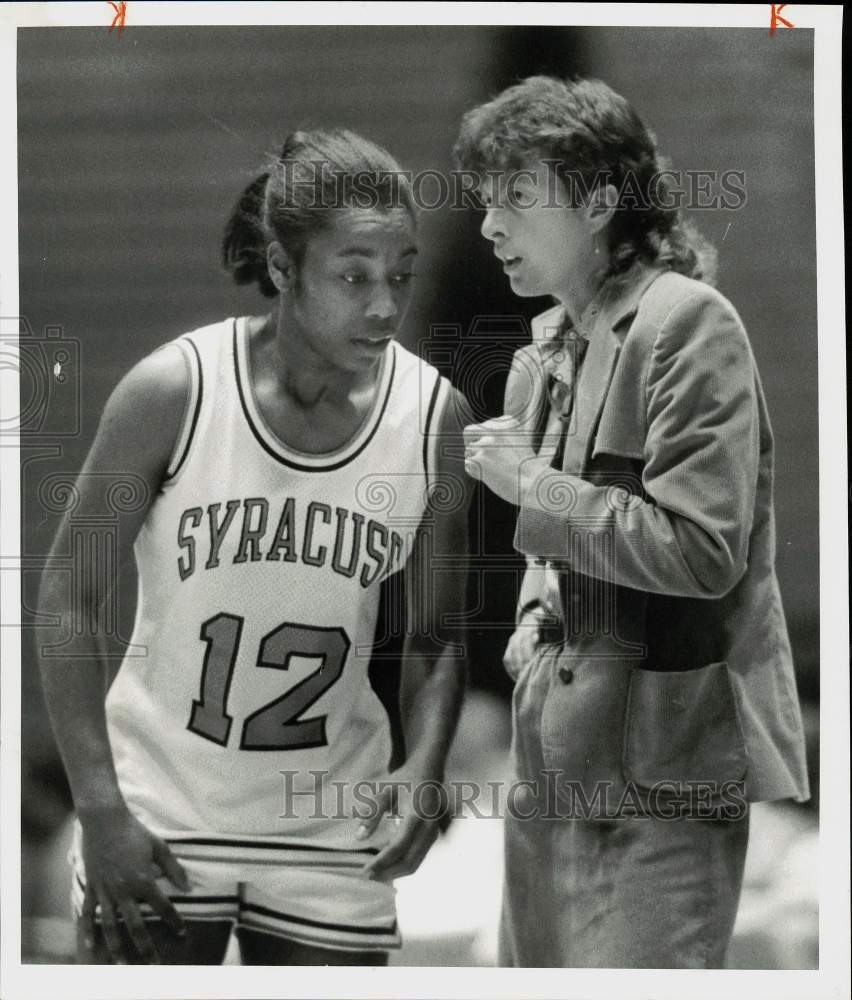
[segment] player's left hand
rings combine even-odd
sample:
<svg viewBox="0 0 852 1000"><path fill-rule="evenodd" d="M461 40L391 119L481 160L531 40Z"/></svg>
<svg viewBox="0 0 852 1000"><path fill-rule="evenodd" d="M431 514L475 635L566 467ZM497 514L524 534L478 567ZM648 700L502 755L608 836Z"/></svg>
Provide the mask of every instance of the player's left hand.
<svg viewBox="0 0 852 1000"><path fill-rule="evenodd" d="M516 418L509 414L483 422L467 426L464 430L465 454L465 471L471 476L480 480L501 498L518 507L536 478L548 464L545 459L539 459L532 448L530 434Z"/></svg>
<svg viewBox="0 0 852 1000"><path fill-rule="evenodd" d="M371 809L369 817L362 820L358 836L365 839L373 833L382 821L392 817L396 827L389 843L363 867L361 873L364 877L389 882L416 872L438 835L440 817L446 800L436 782L405 778L395 771L387 787L382 787L375 798L375 808ZM401 788L406 790L403 803L397 791Z"/></svg>

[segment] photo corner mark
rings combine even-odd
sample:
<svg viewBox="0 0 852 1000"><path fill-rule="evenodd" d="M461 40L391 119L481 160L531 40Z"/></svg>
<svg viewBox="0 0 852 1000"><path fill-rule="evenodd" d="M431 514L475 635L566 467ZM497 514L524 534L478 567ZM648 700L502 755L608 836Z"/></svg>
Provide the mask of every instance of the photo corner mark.
<svg viewBox="0 0 852 1000"><path fill-rule="evenodd" d="M774 36L775 32L779 25L791 29L796 26L790 21L786 17L782 16L782 12L788 5L785 3L778 4L772 3L771 6L769 35Z"/></svg>
<svg viewBox="0 0 852 1000"><path fill-rule="evenodd" d="M108 4L113 9L114 15L108 31L112 32L116 27L118 36L120 37L126 21L127 3L122 0L107 0Z"/></svg>

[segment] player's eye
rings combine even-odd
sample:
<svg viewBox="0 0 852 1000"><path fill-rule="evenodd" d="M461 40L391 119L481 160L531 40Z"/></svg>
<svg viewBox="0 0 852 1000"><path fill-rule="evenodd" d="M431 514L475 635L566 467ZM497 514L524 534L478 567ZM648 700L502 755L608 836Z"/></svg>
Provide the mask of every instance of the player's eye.
<svg viewBox="0 0 852 1000"><path fill-rule="evenodd" d="M403 286L409 283L416 275L412 272L402 272L394 275L391 280L394 284L399 286Z"/></svg>
<svg viewBox="0 0 852 1000"><path fill-rule="evenodd" d="M366 275L360 272L348 272L342 275L343 280L352 285L359 284L366 282L368 279Z"/></svg>

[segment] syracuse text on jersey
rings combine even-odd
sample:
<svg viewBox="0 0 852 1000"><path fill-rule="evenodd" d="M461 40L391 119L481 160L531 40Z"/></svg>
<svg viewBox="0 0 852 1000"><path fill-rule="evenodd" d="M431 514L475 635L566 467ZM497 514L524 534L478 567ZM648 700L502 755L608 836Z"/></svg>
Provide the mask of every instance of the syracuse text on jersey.
<svg viewBox="0 0 852 1000"><path fill-rule="evenodd" d="M176 564L182 582L199 570L215 570L220 564L220 555L226 536L239 534L239 544L231 544L233 564L264 561L302 564L319 568L329 565L336 573L351 579L356 575L364 588L396 571L402 565L405 546L401 535L381 522L367 518L361 513L315 501L299 507L294 497L285 498L280 511L265 498L252 497L208 504L206 508L191 506L181 513L177 535L180 551Z"/></svg>

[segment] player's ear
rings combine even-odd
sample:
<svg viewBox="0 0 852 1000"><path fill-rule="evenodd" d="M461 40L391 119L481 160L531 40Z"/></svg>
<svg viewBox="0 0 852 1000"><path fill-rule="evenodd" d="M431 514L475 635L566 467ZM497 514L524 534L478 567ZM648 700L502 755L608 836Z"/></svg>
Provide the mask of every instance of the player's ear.
<svg viewBox="0 0 852 1000"><path fill-rule="evenodd" d="M284 294L292 291L296 283L296 271L294 262L283 246L278 241L273 241L268 244L267 251L267 265L270 278L277 289Z"/></svg>

